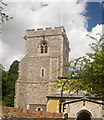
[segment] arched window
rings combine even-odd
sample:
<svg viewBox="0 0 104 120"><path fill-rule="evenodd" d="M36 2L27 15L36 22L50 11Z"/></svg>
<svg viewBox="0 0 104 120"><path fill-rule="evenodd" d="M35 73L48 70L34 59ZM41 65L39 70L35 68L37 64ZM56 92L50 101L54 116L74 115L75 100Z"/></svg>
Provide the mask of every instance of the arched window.
<svg viewBox="0 0 104 120"><path fill-rule="evenodd" d="M47 49L48 49L47 44L44 40L41 44L41 53L47 53L48 52Z"/></svg>
<svg viewBox="0 0 104 120"><path fill-rule="evenodd" d="M45 72L43 68L42 70L42 74L41 72L42 76L43 78L44 76L44 72Z"/></svg>
<svg viewBox="0 0 104 120"><path fill-rule="evenodd" d="M40 72L40 76L41 78L45 78L45 72L46 72L45 68L42 67Z"/></svg>

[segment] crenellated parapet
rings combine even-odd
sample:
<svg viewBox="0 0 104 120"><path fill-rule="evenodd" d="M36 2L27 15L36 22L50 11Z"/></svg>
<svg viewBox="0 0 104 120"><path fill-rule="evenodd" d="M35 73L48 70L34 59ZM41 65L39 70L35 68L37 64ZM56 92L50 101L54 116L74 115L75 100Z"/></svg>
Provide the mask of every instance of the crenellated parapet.
<svg viewBox="0 0 104 120"><path fill-rule="evenodd" d="M63 26L59 27L54 27L56 28L49 27L45 29L41 28L37 28L37 30L33 29L26 30L26 36L23 38L26 38L24 39L33 37L46 36L54 36L52 35L56 36L54 35L60 35L65 34L65 30Z"/></svg>

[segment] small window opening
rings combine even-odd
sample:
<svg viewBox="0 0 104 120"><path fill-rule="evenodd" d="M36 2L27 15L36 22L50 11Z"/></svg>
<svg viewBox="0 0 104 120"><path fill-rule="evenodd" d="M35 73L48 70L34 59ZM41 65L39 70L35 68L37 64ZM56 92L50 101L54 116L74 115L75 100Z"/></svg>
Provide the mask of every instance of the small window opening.
<svg viewBox="0 0 104 120"><path fill-rule="evenodd" d="M43 53L43 46L41 46L41 53Z"/></svg>
<svg viewBox="0 0 104 120"><path fill-rule="evenodd" d="M45 53L47 53L47 46L45 46Z"/></svg>
<svg viewBox="0 0 104 120"><path fill-rule="evenodd" d="M44 77L44 69L42 69L42 77Z"/></svg>
<svg viewBox="0 0 104 120"><path fill-rule="evenodd" d="M41 107L37 107L36 110L39 111L43 111L43 109Z"/></svg>
<svg viewBox="0 0 104 120"><path fill-rule="evenodd" d="M41 108L38 108L38 111L41 111Z"/></svg>

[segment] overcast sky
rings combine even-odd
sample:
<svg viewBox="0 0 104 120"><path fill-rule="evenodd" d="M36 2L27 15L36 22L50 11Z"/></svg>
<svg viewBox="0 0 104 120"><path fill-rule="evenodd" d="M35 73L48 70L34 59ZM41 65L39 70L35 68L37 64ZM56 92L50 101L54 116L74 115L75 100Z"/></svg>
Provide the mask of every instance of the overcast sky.
<svg viewBox="0 0 104 120"><path fill-rule="evenodd" d="M2 41L0 41L1 44L2 42L2 49L0 46L0 56L2 53L2 63L6 70L7 70L14 60L19 60L19 61L24 57L25 53L25 41L23 38L25 35L25 30L28 29L33 29L51 27L57 27L62 25L65 29L67 33L66 33L69 40L71 51L69 54L69 60L70 60L77 57L85 55L85 53L90 51L90 49L88 45L93 41L85 35L89 34L96 37L96 33L101 33L102 35L102 28L103 24L101 23L102 17L99 13L102 12L100 8L102 8L102 6L100 2L99 1L99 5L95 4L96 9L93 9L92 9L94 5L93 3L92 6L87 2L76 2L76 0L70 0L73 2L8 2L8 6L4 9L9 15L13 17L13 19L8 22L3 23L3 28ZM94 14L97 15L94 19L93 18L92 14L89 14L94 10ZM91 24L91 20L93 20L92 25Z"/></svg>

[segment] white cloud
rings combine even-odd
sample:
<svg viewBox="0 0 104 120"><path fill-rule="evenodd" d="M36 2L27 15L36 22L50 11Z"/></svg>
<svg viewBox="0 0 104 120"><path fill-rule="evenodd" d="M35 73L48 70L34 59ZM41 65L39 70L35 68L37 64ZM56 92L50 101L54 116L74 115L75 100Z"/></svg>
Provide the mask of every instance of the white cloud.
<svg viewBox="0 0 104 120"><path fill-rule="evenodd" d="M104 33L102 33L103 31L102 30L104 27L104 25L100 24L101 25L97 24L94 28L93 26L91 33L90 31L90 35L95 36L93 37L97 37L96 34L98 33L103 34L104 34Z"/></svg>
<svg viewBox="0 0 104 120"><path fill-rule="evenodd" d="M8 68L13 61L14 60L16 59L21 60L22 56L24 56L25 52L25 40L23 40L23 36L25 35L25 30L28 29L35 29L39 27L44 27L42 28L49 27L61 26L61 21L66 30L68 38L69 38L71 51L70 53L70 57L73 58L83 55L88 51L88 44L89 44L91 40L86 37L86 34L88 34L87 27L87 18L83 15L86 11L86 3L84 2L79 3L73 2L63 2L63 6L60 2L46 3L32 2L34 3L28 2L23 3L18 3L14 2L16 3L8 3L8 7L6 9L9 14L9 15L14 17L14 19L9 21L9 22L4 23L3 28L3 43L4 45L3 50L6 52L3 52L3 64L6 69L8 69ZM93 33L95 29L95 33L97 29L96 27L92 30L92 34ZM47 6L42 7L42 4L47 4ZM61 20L61 14L62 15L62 22ZM100 29L102 27L98 25ZM77 0L72 0L75 1Z"/></svg>
<svg viewBox="0 0 104 120"><path fill-rule="evenodd" d="M90 45L93 41L94 42L92 38L91 40L91 38L86 36L87 34L94 37L99 39L99 36L95 34L99 33L102 34L102 29L104 26L104 25L98 25L98 24L93 28L92 28L91 32L89 32L86 30L80 30L79 28L77 32L77 29L74 29L74 30L70 32L70 38L71 46L72 52L71 50L70 57L73 58L74 58L85 55L85 53L90 52L91 52L91 50L89 46L89 43Z"/></svg>

